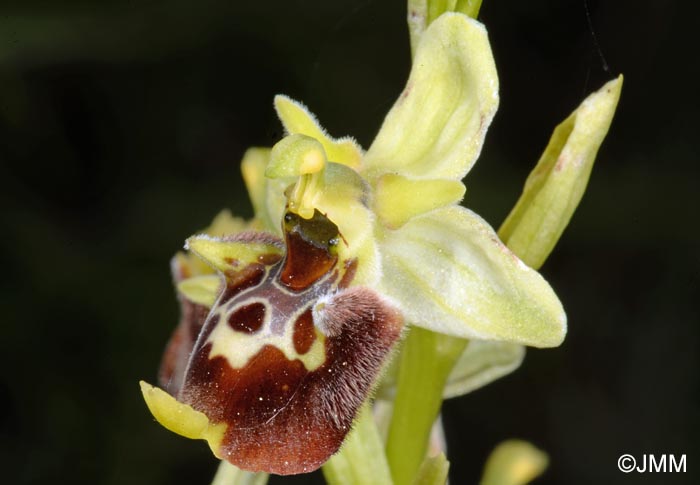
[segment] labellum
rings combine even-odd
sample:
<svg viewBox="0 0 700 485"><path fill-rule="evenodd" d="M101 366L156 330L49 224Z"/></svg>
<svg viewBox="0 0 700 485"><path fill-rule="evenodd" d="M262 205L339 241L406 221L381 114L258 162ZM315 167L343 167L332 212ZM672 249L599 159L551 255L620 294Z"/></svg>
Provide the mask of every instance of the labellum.
<svg viewBox="0 0 700 485"><path fill-rule="evenodd" d="M337 249L344 241L335 224L317 211L308 220L288 211L284 218L285 243L266 233L247 232L221 239L199 236L188 240L189 247L222 273L224 282L217 299L202 323L201 308L184 302L188 311L166 350L160 374L161 384L179 403L158 404L148 389L143 392L154 415L167 427L186 436L206 438L215 454L243 469L286 475L309 472L318 468L340 447L360 406L366 399L393 345L400 336L402 325L400 313L370 288L352 285L358 260L340 260ZM187 425L169 425L160 406L168 407L169 416L183 416L179 405L197 417L205 414L210 432L181 432Z"/></svg>

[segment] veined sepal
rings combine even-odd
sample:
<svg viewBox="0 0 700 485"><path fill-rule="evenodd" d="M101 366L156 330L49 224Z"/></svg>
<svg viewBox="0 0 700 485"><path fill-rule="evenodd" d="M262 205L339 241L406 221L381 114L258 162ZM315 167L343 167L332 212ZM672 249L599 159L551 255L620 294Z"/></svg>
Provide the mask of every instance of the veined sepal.
<svg viewBox="0 0 700 485"><path fill-rule="evenodd" d="M494 341L470 340L454 365L448 376L442 392L443 399L448 399L464 395L487 385L515 371L522 363L525 356L525 349L522 345L505 342ZM395 399L398 367L398 361L394 361L384 374L376 395L377 399L388 401Z"/></svg>
<svg viewBox="0 0 700 485"><path fill-rule="evenodd" d="M507 342L493 341L470 340L466 348L455 364L449 376L443 392L443 397L447 399L465 395L515 371L522 363L525 356L525 347L521 345Z"/></svg>
<svg viewBox="0 0 700 485"><path fill-rule="evenodd" d="M486 132L498 106L498 78L486 30L482 24L460 13L445 13L438 18L420 35L411 72L406 87L386 117L378 134L365 155L361 173L371 179L386 173L395 173L414 178L438 179L443 178L459 180L470 170L481 150Z"/></svg>
<svg viewBox="0 0 700 485"><path fill-rule="evenodd" d="M456 12L464 14L476 20L482 1L483 0L408 0L407 9L407 21L409 29L411 50L413 55L414 54L424 32L430 23L443 14L447 12Z"/></svg>
<svg viewBox="0 0 700 485"><path fill-rule="evenodd" d="M463 338L486 340L497 340L539 347L559 346L566 332L566 317L560 302L551 288L539 274L527 266L500 241L491 227L477 215L463 207L446 207L412 219L399 229L382 231L379 236L382 257L383 275L380 286L383 292L400 302L405 317L415 325L441 333Z"/></svg>

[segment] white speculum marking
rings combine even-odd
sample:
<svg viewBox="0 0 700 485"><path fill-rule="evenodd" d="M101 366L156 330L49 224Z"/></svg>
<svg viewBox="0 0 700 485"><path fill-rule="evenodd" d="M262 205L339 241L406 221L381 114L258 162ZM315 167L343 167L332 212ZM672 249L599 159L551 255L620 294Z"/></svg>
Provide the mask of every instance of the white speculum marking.
<svg viewBox="0 0 700 485"><path fill-rule="evenodd" d="M316 337L310 349L305 354L299 354L294 347L294 329L296 320L307 310L313 307L316 301L333 290L332 271L305 290L295 292L280 284L278 278L282 265L278 264L267 270L260 284L245 290L224 304L220 304L221 295L212 308L209 319L218 314L219 320L205 342L212 344L208 359L218 356L224 357L232 368L237 369L243 368L266 344L278 348L289 361L299 359L309 372L318 369L325 360L325 337L314 321ZM264 320L259 330L249 333L234 330L228 323L229 317L237 311L251 304L261 304L265 306Z"/></svg>

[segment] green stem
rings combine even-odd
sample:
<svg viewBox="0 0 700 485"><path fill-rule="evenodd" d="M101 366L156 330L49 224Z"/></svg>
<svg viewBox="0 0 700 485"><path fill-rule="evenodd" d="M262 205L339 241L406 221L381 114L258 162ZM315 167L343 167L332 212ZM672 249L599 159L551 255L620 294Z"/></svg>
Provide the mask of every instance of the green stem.
<svg viewBox="0 0 700 485"><path fill-rule="evenodd" d="M476 19L478 15L482 2L482 0L457 0L455 11L463 13L467 15L472 18Z"/></svg>
<svg viewBox="0 0 700 485"><path fill-rule="evenodd" d="M372 415L370 403L365 403L353 425L353 429L345 441L340 451L329 460L323 467L324 476L329 485L363 485L371 483L392 484L391 477L383 448L383 444Z"/></svg>
<svg viewBox="0 0 700 485"><path fill-rule="evenodd" d="M265 485L268 481L268 473L255 473L242 470L231 464L225 460L222 460L212 481L211 485Z"/></svg>
<svg viewBox="0 0 700 485"><path fill-rule="evenodd" d="M428 0L427 5L428 15L427 19L426 26L429 25L442 14L448 11L449 4L448 0Z"/></svg>
<svg viewBox="0 0 700 485"><path fill-rule="evenodd" d="M432 427L438 414L442 401L442 392L450 372L467 344L467 340L442 335L417 327L412 327L402 350L393 415L389 430L386 453L395 485L406 485L411 483L425 457Z"/></svg>
<svg viewBox="0 0 700 485"><path fill-rule="evenodd" d="M413 482L413 485L445 485L448 479L449 465L444 453L441 453L436 456L423 461Z"/></svg>

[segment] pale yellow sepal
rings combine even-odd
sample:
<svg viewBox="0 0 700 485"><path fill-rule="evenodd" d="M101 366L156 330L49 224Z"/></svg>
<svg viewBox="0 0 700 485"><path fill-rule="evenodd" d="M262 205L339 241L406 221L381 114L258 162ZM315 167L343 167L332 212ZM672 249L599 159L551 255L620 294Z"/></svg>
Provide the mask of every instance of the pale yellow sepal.
<svg viewBox="0 0 700 485"><path fill-rule="evenodd" d="M458 337L485 340L498 340L538 347L552 347L560 344L566 332L566 316L558 299L549 285L538 273L527 266L500 241L491 227L477 215L465 208L455 206L436 210L424 216L416 217L396 231L386 231L380 234L380 249L384 276L380 285L384 292L400 303L405 319L415 325L437 332Z"/></svg>
<svg viewBox="0 0 700 485"><path fill-rule="evenodd" d="M470 340L466 348L451 371L443 392L443 397L447 399L467 394L511 373L521 365L525 355L525 349L522 345L506 342L492 341Z"/></svg>
<svg viewBox="0 0 700 485"><path fill-rule="evenodd" d="M184 279L202 275L208 275L213 273L214 269L200 258L190 254L178 252L171 261L171 270L176 284ZM220 237L239 233L250 228L251 224L240 218L232 216L230 210L224 209L217 214L208 228L202 231L209 236Z"/></svg>
<svg viewBox="0 0 700 485"><path fill-rule="evenodd" d="M241 171L254 211L256 217L264 219L266 211L266 188L267 182L265 178L265 172L270 156L270 148L265 148L254 147L246 150L241 163Z"/></svg>
<svg viewBox="0 0 700 485"><path fill-rule="evenodd" d="M200 275L213 274L214 270L200 258L197 257L189 253L178 251L170 262L171 271L175 285L184 279Z"/></svg>
<svg viewBox="0 0 700 485"><path fill-rule="evenodd" d="M372 177L387 172L395 172L414 178L444 178L461 179L473 165L481 150L485 134L498 106L498 78L486 31L482 24L462 14L446 13L433 22L421 36L408 82L403 92L385 119L380 131L365 157L363 170Z"/></svg>
<svg viewBox="0 0 700 485"><path fill-rule="evenodd" d="M411 51L413 57L414 56L422 35L427 27L428 23L428 0L408 0L407 7L407 21L409 30Z"/></svg>
<svg viewBox="0 0 700 485"><path fill-rule="evenodd" d="M275 109L286 131L290 134L302 134L317 140L322 144L329 161L345 165L357 170L360 166L362 161L362 151L358 144L351 138L334 139L328 135L318 122L314 115L301 103L283 95L277 95L274 100Z"/></svg>
<svg viewBox="0 0 700 485"><path fill-rule="evenodd" d="M519 440L508 440L498 445L488 458L480 485L526 485L544 472L548 465L549 459L547 454L527 442Z"/></svg>
<svg viewBox="0 0 700 485"><path fill-rule="evenodd" d="M583 195L599 148L608 131L620 96L623 78L621 76L604 85L601 89L591 95L563 122L555 129L549 143L536 166L527 179L523 193L498 233L503 241L529 265L536 268L541 266L554 247L571 218Z"/></svg>
<svg viewBox="0 0 700 485"><path fill-rule="evenodd" d="M285 190L292 181L286 178L269 179L264 175L271 156L271 148L250 148L244 155L241 168L243 176L255 213L255 219L262 227L258 228L280 235L281 231L280 221L286 204Z"/></svg>
<svg viewBox="0 0 700 485"><path fill-rule="evenodd" d="M229 271L237 266L245 266L252 263L260 262L260 256L266 254L281 254L282 252L280 248L274 245L257 242L228 241L211 237L206 235L197 235L187 239L185 248L191 250L215 268L221 272Z"/></svg>
<svg viewBox="0 0 700 485"><path fill-rule="evenodd" d="M265 229L282 237L282 229L281 222L285 212L287 203L286 190L294 183L294 179L286 178L267 179L265 214L266 212L265 225Z"/></svg>
<svg viewBox="0 0 700 485"><path fill-rule="evenodd" d="M513 372L521 365L525 355L525 349L522 345L505 342L493 341L470 340L465 349L450 372L443 390L443 400L464 395L487 385ZM396 393L397 365L396 361L386 370L376 393L377 403L385 403L395 399Z"/></svg>
<svg viewBox="0 0 700 485"><path fill-rule="evenodd" d="M145 382L140 380L141 391L149 409L157 421L168 430L185 437L192 439L203 439L207 441L214 454L219 457L218 451L227 427L225 423L212 424L204 413L194 410L191 406L181 403L164 391Z"/></svg>
<svg viewBox="0 0 700 485"><path fill-rule="evenodd" d="M206 230L206 233L211 236L218 237L222 237L227 235L231 235L239 233L247 229L248 223L243 219L238 217L234 217L228 209L224 209L217 214L210 225Z"/></svg>
<svg viewBox="0 0 700 485"><path fill-rule="evenodd" d="M412 180L397 174L384 174L377 180L374 201L374 209L380 220L385 226L395 230L412 218L416 216L447 205L458 203L464 195L465 187L460 181L444 179L430 180Z"/></svg>
<svg viewBox="0 0 700 485"><path fill-rule="evenodd" d="M177 286L178 291L190 301L194 303L208 307L212 307L219 293L219 289L221 285L221 278L217 275L205 275L189 278L180 282Z"/></svg>

